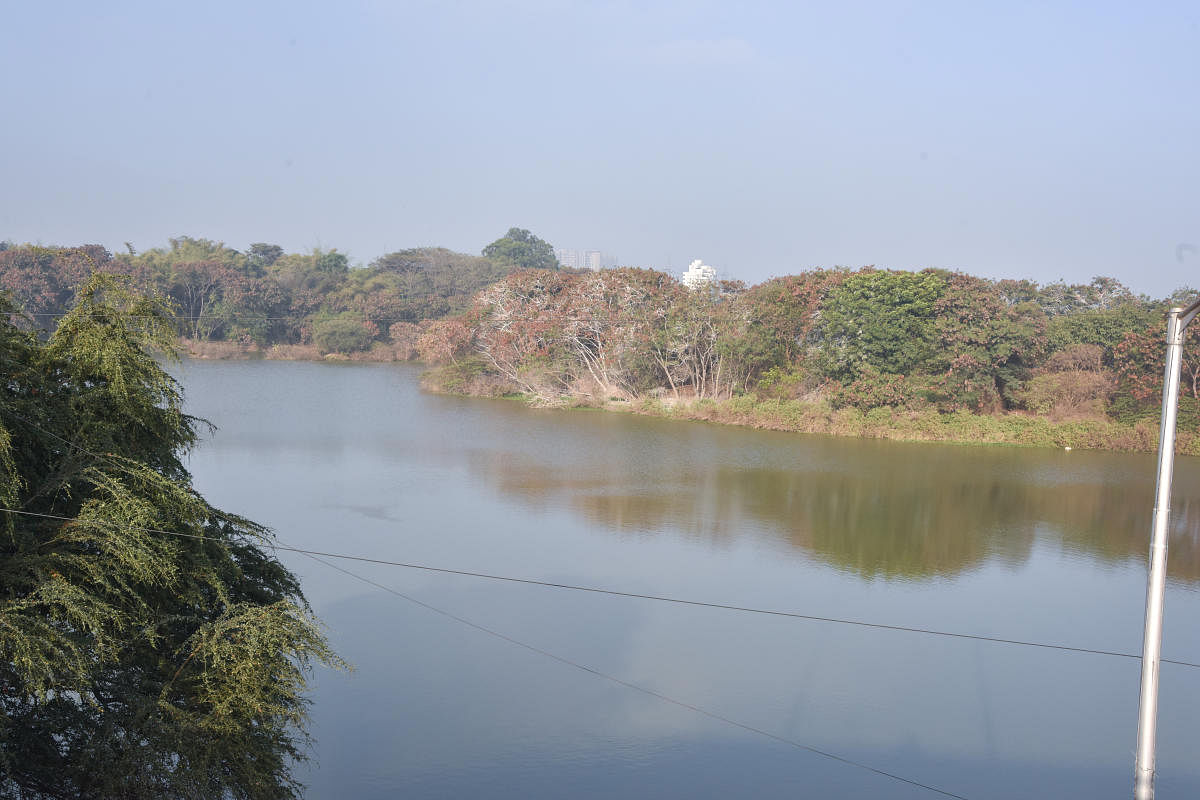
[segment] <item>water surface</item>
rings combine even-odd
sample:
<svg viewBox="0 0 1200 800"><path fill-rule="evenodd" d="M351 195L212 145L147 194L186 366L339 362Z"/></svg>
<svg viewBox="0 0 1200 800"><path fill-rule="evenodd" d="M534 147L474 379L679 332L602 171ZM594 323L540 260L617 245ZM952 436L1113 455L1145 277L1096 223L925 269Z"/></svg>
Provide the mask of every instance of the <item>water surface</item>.
<svg viewBox="0 0 1200 800"><path fill-rule="evenodd" d="M866 441L767 432L595 412L531 410L513 402L432 396L418 390L418 370L406 366L255 362L187 362L180 370L190 409L219 427L190 458L198 489L217 505L269 525L287 545L459 569L736 605L1134 653L1140 652L1154 462L1153 456ZM1130 796L1139 661L669 604L342 561L340 566L419 601L554 655L768 733L971 798ZM314 764L299 771L311 798L594 797L937 797L931 793L696 713L502 640L300 555L283 553L341 654L357 666L353 674L319 673L313 695ZM1163 655L1200 663L1195 618L1200 606L1200 462L1178 461ZM1200 669L1163 665L1158 787L1162 797L1200 794Z"/></svg>

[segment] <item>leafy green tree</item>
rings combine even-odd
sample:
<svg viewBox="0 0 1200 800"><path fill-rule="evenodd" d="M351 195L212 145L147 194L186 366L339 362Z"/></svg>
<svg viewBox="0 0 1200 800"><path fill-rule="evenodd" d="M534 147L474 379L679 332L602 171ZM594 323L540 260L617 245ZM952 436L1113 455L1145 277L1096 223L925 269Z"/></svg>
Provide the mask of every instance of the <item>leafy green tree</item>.
<svg viewBox="0 0 1200 800"><path fill-rule="evenodd" d="M820 310L828 295L849 273L844 270L813 270L796 275L776 278L737 294L716 308L722 316L718 348L727 365L726 373L739 392L754 386L759 392L771 395L813 389L812 375L806 365L815 346L814 333L821 318Z"/></svg>
<svg viewBox="0 0 1200 800"><path fill-rule="evenodd" d="M501 264L518 268L543 269L558 269L559 265L551 245L524 229L510 228L506 235L486 246L482 251L482 255Z"/></svg>
<svg viewBox="0 0 1200 800"><path fill-rule="evenodd" d="M293 300L293 313L303 317L320 307L327 296L344 286L348 271L339 271L338 259L328 260L329 253L318 250L306 254L286 254L275 261L267 272L273 279L290 292Z"/></svg>
<svg viewBox="0 0 1200 800"><path fill-rule="evenodd" d="M398 251L384 255L372 262L367 273L373 276L385 274L397 276L396 286L405 298L405 308L399 319L413 321L442 317L449 313L463 311L469 306L473 295L511 273L516 267L511 264L501 264L484 257L461 254L438 246Z"/></svg>
<svg viewBox="0 0 1200 800"><path fill-rule="evenodd" d="M227 338L254 342L261 346L288 339L288 317L291 307L290 293L277 282L268 277L254 277L247 275L234 275L223 288L223 304L226 308Z"/></svg>
<svg viewBox="0 0 1200 800"><path fill-rule="evenodd" d="M0 798L28 800L47 798L288 798L300 795L291 768L306 755L306 679L314 662L337 663L303 600L296 578L269 554L271 536L262 526L212 507L193 488L181 457L196 443L199 421L183 413L179 388L154 355L173 353L172 310L163 302L132 293L127 280L97 274L79 290L76 305L44 344L17 325L15 307L0 295L0 358L6 378L0 386L0 504L10 511L0 512Z"/></svg>
<svg viewBox="0 0 1200 800"><path fill-rule="evenodd" d="M854 381L867 367L883 374L909 374L924 363L933 353L937 339L935 325L936 303L945 290L945 277L929 270L920 273L866 269L849 275L830 291L821 311L820 325L822 349L818 359L824 375L843 382Z"/></svg>
<svg viewBox="0 0 1200 800"><path fill-rule="evenodd" d="M353 312L348 312L335 316L314 320L312 337L314 343L322 353L349 353L369 349L377 331L374 325Z"/></svg>
<svg viewBox="0 0 1200 800"><path fill-rule="evenodd" d="M1161 307L1157 308L1151 304L1137 301L1127 301L1104 308L1087 309L1052 317L1047 330L1049 345L1053 351L1065 350L1080 344L1097 345L1104 348L1104 364L1113 364L1114 350L1128 332L1146 329L1158 318Z"/></svg>
<svg viewBox="0 0 1200 800"><path fill-rule="evenodd" d="M862 370L857 378L847 386L839 387L835 386L831 394L831 400L836 407L851 406L864 411L881 407L911 407L918 404L923 394L921 385L903 375L882 373L869 365Z"/></svg>
<svg viewBox="0 0 1200 800"><path fill-rule="evenodd" d="M314 251L314 255L316 263L316 269L321 272L332 275L345 275L349 269L348 257L344 254L340 253L335 249L324 252L319 250Z"/></svg>
<svg viewBox="0 0 1200 800"><path fill-rule="evenodd" d="M247 260L255 267L260 269L269 267L275 263L278 259L284 255L283 248L277 245L259 242L261 243L252 243L249 247L247 253Z"/></svg>
<svg viewBox="0 0 1200 800"><path fill-rule="evenodd" d="M1030 377L1032 368L1042 359L1046 349L1046 320L1044 312L1033 302L1009 303L1004 288L990 281L960 273L944 273L945 289L935 305L936 315L935 326L938 346L923 365L923 370L936 376L930 383L933 397L943 410L997 411L1015 405L1023 382Z"/></svg>

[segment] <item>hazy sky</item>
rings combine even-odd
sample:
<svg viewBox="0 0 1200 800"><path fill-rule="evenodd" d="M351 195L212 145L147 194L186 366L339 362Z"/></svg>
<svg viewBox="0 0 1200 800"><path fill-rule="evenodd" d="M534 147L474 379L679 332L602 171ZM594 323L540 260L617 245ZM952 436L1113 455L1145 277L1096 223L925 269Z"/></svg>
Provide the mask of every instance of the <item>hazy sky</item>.
<svg viewBox="0 0 1200 800"><path fill-rule="evenodd" d="M681 270L695 257L748 282L819 266L949 267L987 276L1081 281L1103 273L1158 297L1183 284L1200 285L1200 189L1200 6L1190 3L591 2L565 0L302 3L42 2L8 3L0 52L0 240L150 248L180 233L217 239L239 249L254 241L275 242L290 250L335 246L362 264L390 250L431 244L474 253L512 226L525 227L557 246L610 251L623 263Z"/></svg>

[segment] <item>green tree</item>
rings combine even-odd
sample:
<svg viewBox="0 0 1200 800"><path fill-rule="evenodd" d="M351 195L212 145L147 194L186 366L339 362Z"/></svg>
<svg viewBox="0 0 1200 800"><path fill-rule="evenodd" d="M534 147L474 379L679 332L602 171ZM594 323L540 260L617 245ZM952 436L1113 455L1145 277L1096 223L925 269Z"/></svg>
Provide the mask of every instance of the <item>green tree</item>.
<svg viewBox="0 0 1200 800"><path fill-rule="evenodd" d="M849 275L831 290L821 309L820 329L823 346L818 359L824 375L845 382L852 382L866 369L885 374L908 374L924 364L934 351L936 340L935 318L937 302L945 290L945 278L939 273L928 271L917 273L866 269Z"/></svg>
<svg viewBox="0 0 1200 800"><path fill-rule="evenodd" d="M506 235L486 246L482 251L482 255L500 264L507 265L517 268L546 269L558 269L559 265L551 245L524 229L510 228Z"/></svg>
<svg viewBox="0 0 1200 800"><path fill-rule="evenodd" d="M1129 301L1116 304L1106 308L1094 308L1060 315L1052 318L1047 331L1050 346L1054 351L1065 350L1074 345L1084 344L1097 345L1104 348L1104 364L1113 364L1114 350L1128 332L1144 330L1160 317L1160 309L1151 304L1137 301Z"/></svg>
<svg viewBox="0 0 1200 800"><path fill-rule="evenodd" d="M775 278L737 294L718 307L722 314L719 348L728 365L727 373L739 392L755 386L765 394L775 394L814 389L816 384L806 365L819 341L813 342L815 327L821 320L820 310L830 292L851 273L840 270L812 270L798 275Z"/></svg>
<svg viewBox="0 0 1200 800"><path fill-rule="evenodd" d="M934 324L938 346L923 365L925 372L937 375L930 383L930 394L942 410L998 411L1016 404L1023 382L1030 377L1032 368L1042 359L1046 349L1046 320L1044 312L1033 302L1010 303L1004 288L988 280L959 273L943 273L945 289L935 305L936 317Z"/></svg>
<svg viewBox="0 0 1200 800"><path fill-rule="evenodd" d="M314 250L314 256L317 270L323 273L334 275L345 275L349 269L348 257L344 254L338 252L336 248L329 251Z"/></svg>
<svg viewBox="0 0 1200 800"><path fill-rule="evenodd" d="M0 359L7 379L0 385L0 504L11 511L0 512L0 798L290 798L300 794L291 767L305 757L306 679L314 662L337 663L303 600L296 578L269 554L270 533L254 523L212 507L194 490L181 458L197 439L199 421L182 412L179 388L154 354L173 354L172 310L161 301L134 294L122 279L98 274L81 287L74 307L45 344L22 330L12 303L0 295Z"/></svg>
<svg viewBox="0 0 1200 800"><path fill-rule="evenodd" d="M378 329L373 324L353 312L345 312L337 316L317 318L313 324L313 341L322 353L347 353L369 349Z"/></svg>
<svg viewBox="0 0 1200 800"><path fill-rule="evenodd" d="M369 270L363 271L371 275L391 275L398 278L397 286L404 299L404 311L396 315L400 319L411 321L441 317L449 313L462 311L469 307L473 295L511 273L516 267L510 264L501 264L484 257L457 253L445 248L426 247L399 251L383 255L371 263Z"/></svg>
<svg viewBox="0 0 1200 800"><path fill-rule="evenodd" d="M261 243L251 243L247 252L247 259L254 268L261 269L271 266L284 254L283 248L275 244Z"/></svg>

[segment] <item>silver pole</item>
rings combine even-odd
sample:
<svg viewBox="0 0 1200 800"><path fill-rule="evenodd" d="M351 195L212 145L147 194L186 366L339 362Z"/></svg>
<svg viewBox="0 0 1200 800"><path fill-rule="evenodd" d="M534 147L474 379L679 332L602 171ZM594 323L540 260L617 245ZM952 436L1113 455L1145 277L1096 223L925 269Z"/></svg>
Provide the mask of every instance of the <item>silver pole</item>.
<svg viewBox="0 0 1200 800"><path fill-rule="evenodd" d="M1164 595L1166 575L1168 532L1170 512L1169 507L1173 468L1178 400L1184 329L1200 307L1200 301L1185 309L1174 307L1168 313L1167 346L1160 433L1158 470L1150 552L1145 619L1134 793L1135 800L1153 800L1159 668L1160 664Z"/></svg>

